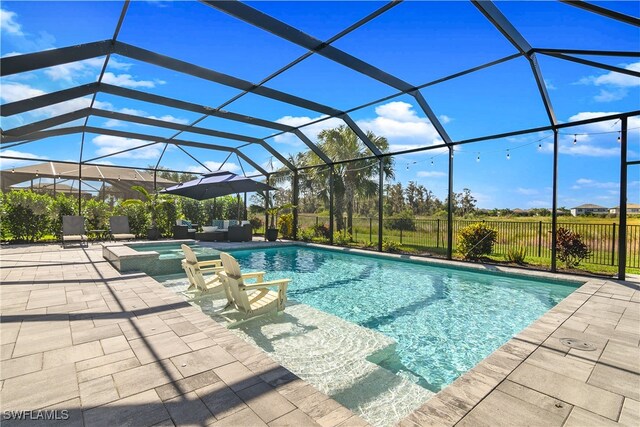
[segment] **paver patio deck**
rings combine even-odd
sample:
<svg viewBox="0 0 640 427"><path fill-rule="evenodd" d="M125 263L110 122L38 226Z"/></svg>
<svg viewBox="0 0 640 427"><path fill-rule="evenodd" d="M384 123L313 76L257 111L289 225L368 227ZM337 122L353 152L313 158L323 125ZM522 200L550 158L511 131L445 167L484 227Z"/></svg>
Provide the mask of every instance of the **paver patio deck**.
<svg viewBox="0 0 640 427"><path fill-rule="evenodd" d="M60 249L56 244L1 248L2 268L0 277L1 345L0 393L2 410L67 409L70 419L61 421L66 425L141 425L290 426L324 425L358 426L367 424L337 403L328 406L326 396L309 401L309 385L274 362L258 348L251 346L144 274L120 274L102 259L100 247ZM401 422L400 426L449 425L472 426L521 425L640 425L640 293L638 283L592 279ZM590 351L569 348L559 341L564 338L587 342L596 348Z"/></svg>
<svg viewBox="0 0 640 427"><path fill-rule="evenodd" d="M1 248L0 305L2 317L0 327L1 354L0 385L1 411L55 409L69 411L67 420L59 420L60 425L112 426L119 425L151 426L156 425L271 426L297 425L350 426L367 424L337 402L327 410L307 401L302 409L297 391L309 385L273 361L261 350L251 346L144 274L120 274L103 259L100 245L62 249L57 244ZM11 425L16 421L3 420L3 425Z"/></svg>

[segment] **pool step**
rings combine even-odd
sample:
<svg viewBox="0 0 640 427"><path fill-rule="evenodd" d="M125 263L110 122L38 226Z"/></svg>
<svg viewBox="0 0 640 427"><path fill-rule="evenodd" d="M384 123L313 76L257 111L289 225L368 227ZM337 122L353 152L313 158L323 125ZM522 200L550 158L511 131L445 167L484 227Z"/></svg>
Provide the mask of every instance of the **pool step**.
<svg viewBox="0 0 640 427"><path fill-rule="evenodd" d="M277 316L264 316L245 323L231 330L236 334L267 352L276 361L339 402L360 415L373 425L381 427L393 425L431 397L433 393L419 386L409 378L396 374L376 364L395 355L396 341L376 331L362 327L304 304L297 304L290 301L285 312ZM216 313L226 301L204 299L196 302L203 311L222 323L227 322Z"/></svg>

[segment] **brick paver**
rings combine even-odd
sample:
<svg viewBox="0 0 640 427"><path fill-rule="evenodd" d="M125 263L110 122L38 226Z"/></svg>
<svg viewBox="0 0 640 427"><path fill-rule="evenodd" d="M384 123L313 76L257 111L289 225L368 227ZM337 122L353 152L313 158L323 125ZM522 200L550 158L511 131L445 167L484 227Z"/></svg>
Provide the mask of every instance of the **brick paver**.
<svg viewBox="0 0 640 427"><path fill-rule="evenodd" d="M304 409L297 407L295 390L310 386L276 363L261 350L248 344L144 274L120 274L103 259L100 246L61 249L59 245L35 245L1 248L2 266L0 273L0 306L2 317L0 325L0 399L2 411L52 409L69 410L69 418L59 425L98 426L205 425L226 426L291 425L302 426L367 425L335 401L331 413L318 407L329 398L318 399L318 405L306 404Z"/></svg>

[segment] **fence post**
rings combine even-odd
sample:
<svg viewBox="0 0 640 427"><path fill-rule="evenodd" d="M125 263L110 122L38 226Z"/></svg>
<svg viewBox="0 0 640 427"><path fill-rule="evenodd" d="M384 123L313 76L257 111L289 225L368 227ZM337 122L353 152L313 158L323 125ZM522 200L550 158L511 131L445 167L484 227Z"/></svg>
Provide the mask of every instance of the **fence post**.
<svg viewBox="0 0 640 427"><path fill-rule="evenodd" d="M541 257L542 241L542 221L539 221L538 234L538 257Z"/></svg>
<svg viewBox="0 0 640 427"><path fill-rule="evenodd" d="M370 242L372 242L372 219L370 216L369 220L369 224L370 228L369 237Z"/></svg>
<svg viewBox="0 0 640 427"><path fill-rule="evenodd" d="M440 236L440 220L438 217L437 222L437 228L436 232L437 236L436 248L439 248Z"/></svg>
<svg viewBox="0 0 640 427"><path fill-rule="evenodd" d="M316 228L318 226L319 222L319 218L320 217L316 216L315 221Z"/></svg>
<svg viewBox="0 0 640 427"><path fill-rule="evenodd" d="M614 266L615 264L615 257L616 237L616 223L613 223L611 243L611 253L612 251L611 258L611 265Z"/></svg>
<svg viewBox="0 0 640 427"><path fill-rule="evenodd" d="M400 244L402 244L403 238L403 230L404 229L400 228Z"/></svg>

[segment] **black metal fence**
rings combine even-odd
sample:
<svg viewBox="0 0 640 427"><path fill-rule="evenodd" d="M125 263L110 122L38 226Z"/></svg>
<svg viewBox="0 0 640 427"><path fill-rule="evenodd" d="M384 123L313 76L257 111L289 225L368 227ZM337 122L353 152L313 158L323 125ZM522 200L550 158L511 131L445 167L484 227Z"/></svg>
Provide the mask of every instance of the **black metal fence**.
<svg viewBox="0 0 640 427"><path fill-rule="evenodd" d="M551 259L551 223L544 221L501 221L490 220L482 222L498 231L497 241L494 247L494 255L504 255L511 249L524 248L526 256L543 259ZM383 219L383 238L395 241L406 247L422 252L445 253L447 244L447 219L418 219L401 222L392 218ZM593 264L615 266L618 262L618 251L617 242L619 230L619 223L577 223L558 221L558 227L563 227L579 234L591 251L591 255L587 262ZM352 237L354 241L373 244L378 243L378 218L353 218ZM627 267L640 268L640 225L627 225ZM299 215L299 227L305 228L329 223L329 217L304 214ZM458 231L465 226L479 222L478 220L464 220L460 219L453 222L454 240L453 248L455 251Z"/></svg>

